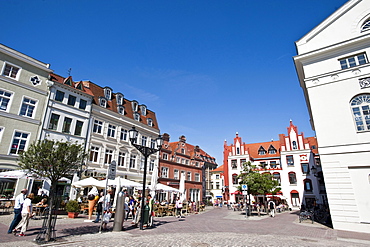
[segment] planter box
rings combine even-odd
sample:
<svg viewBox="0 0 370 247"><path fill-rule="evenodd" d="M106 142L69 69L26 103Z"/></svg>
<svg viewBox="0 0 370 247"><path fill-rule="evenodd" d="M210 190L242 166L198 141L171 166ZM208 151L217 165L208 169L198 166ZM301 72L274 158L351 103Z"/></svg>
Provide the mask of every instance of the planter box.
<svg viewBox="0 0 370 247"><path fill-rule="evenodd" d="M68 218L74 218L78 217L78 214L80 213L76 212L68 212Z"/></svg>

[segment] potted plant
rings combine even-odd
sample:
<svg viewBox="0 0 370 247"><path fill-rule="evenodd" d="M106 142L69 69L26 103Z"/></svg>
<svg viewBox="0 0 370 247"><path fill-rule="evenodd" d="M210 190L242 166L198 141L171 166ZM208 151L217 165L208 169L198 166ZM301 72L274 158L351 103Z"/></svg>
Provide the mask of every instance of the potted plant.
<svg viewBox="0 0 370 247"><path fill-rule="evenodd" d="M66 204L65 209L68 214L68 217L71 218L76 218L78 215L80 211L80 206L76 200L69 200Z"/></svg>

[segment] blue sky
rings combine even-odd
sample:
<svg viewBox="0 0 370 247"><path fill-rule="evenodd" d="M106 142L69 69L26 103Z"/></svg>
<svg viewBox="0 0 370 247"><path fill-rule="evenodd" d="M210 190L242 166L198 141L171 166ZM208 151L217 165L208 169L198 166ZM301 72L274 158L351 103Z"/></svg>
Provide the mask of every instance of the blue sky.
<svg viewBox="0 0 370 247"><path fill-rule="evenodd" d="M290 119L306 137L314 135L309 123L309 117L303 94L299 85L292 57L296 55L295 42L344 4L347 0L276 0L256 1L252 0L166 1L145 0L141 1L96 1L92 0L26 1L3 1L0 11L1 33L1 43L51 65L54 72L67 77L69 67L74 80L89 80L101 86L110 86L114 92L121 92L128 100L136 100L156 113L161 133L169 133L173 142L185 134L188 143L199 146L216 159L221 166L224 140L231 144L237 131L246 143L263 142L277 139L280 133L286 134Z"/></svg>

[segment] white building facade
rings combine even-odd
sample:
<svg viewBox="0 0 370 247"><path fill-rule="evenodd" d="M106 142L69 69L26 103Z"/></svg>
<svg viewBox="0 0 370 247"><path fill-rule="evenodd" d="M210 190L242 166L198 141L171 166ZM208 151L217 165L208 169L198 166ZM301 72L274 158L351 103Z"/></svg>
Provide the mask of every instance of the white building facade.
<svg viewBox="0 0 370 247"><path fill-rule="evenodd" d="M370 146L370 87L370 67L368 57L370 50L370 0L350 0L320 24L296 42L298 55L294 57L295 64L300 83L303 90L311 117L312 128L316 131L329 204L334 228L337 229L353 231L370 232Z"/></svg>
<svg viewBox="0 0 370 247"><path fill-rule="evenodd" d="M322 176L321 169L317 152L317 143L314 137L305 138L303 133L299 134L297 127L290 122L288 129L288 135L280 134L279 141L273 141L268 142L247 144L242 142L241 138L237 133L232 145L227 145L225 140L224 149L224 164L223 173L225 177L224 201L236 202L244 199L244 196L239 192L240 180L238 177L243 171L243 163L250 162L257 167L257 170L262 173L270 173L274 179L278 181L281 188L278 197L285 200L290 208L298 208L303 204L307 207L312 207L315 205L327 203L325 193L325 187L322 185L324 181ZM262 195L254 198L253 201L262 201Z"/></svg>
<svg viewBox="0 0 370 247"><path fill-rule="evenodd" d="M87 175L97 178L105 178L108 166L112 161L116 161L117 165L117 176L139 182L143 182L144 156L134 147L131 144L129 138L129 131L133 126L139 131L138 144L155 147L155 140L160 134L156 118L155 113L147 109L146 105L140 105L136 100L130 101L125 99L123 94L118 92L114 93L112 89L108 87L101 87L89 81L84 81L84 87L90 89L94 96L90 122L90 136L88 142L88 149L90 153L88 163L88 170ZM147 182L151 181L151 175L155 166L158 167L159 157L159 152L148 157Z"/></svg>

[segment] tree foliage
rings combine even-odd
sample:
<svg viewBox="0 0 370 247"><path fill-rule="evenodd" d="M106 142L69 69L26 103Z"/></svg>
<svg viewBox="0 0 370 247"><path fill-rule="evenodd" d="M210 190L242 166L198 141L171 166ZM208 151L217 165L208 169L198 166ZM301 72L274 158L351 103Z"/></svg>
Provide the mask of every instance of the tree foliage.
<svg viewBox="0 0 370 247"><path fill-rule="evenodd" d="M282 188L279 187L279 182L273 179L272 175L269 172L265 173L260 173L256 166L251 164L252 163L248 161L243 164L243 172L238 176L241 180L241 184L247 184L249 193L253 195L265 195L270 193L275 194Z"/></svg>
<svg viewBox="0 0 370 247"><path fill-rule="evenodd" d="M19 155L18 163L21 168L41 177L50 179L52 183L57 181L64 176L70 175L77 171L86 156L83 145L75 143L65 142L50 140L41 140L31 144L27 150Z"/></svg>

